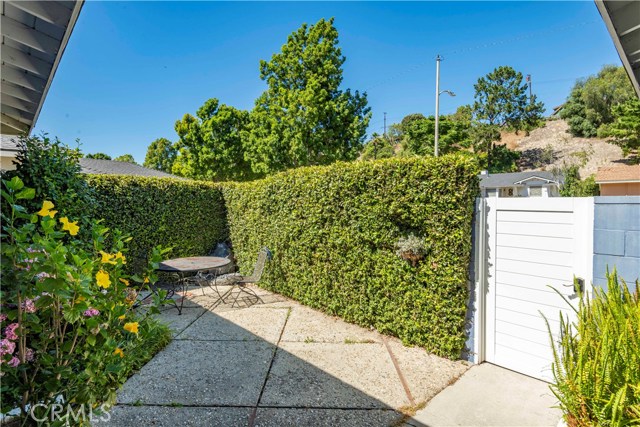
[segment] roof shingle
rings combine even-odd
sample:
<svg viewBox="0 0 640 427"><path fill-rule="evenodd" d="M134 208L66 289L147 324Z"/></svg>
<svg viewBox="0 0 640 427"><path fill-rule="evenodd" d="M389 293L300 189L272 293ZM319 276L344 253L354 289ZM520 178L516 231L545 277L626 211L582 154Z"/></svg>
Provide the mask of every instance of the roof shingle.
<svg viewBox="0 0 640 427"><path fill-rule="evenodd" d="M157 170L147 168L133 163L109 160L82 158L79 161L82 173L91 174L125 175L145 176L150 177L173 178L183 179L183 178Z"/></svg>
<svg viewBox="0 0 640 427"><path fill-rule="evenodd" d="M547 171L529 171L527 172L505 173L479 175L481 180L480 185L481 188L496 188L513 186L522 181L533 178L539 178L546 181L551 181L559 185L562 181L562 177L556 176L552 173ZM527 181L518 185L528 185Z"/></svg>
<svg viewBox="0 0 640 427"><path fill-rule="evenodd" d="M624 165L608 167L602 167L598 169L596 176L596 183L605 182L640 182L640 164L637 165Z"/></svg>

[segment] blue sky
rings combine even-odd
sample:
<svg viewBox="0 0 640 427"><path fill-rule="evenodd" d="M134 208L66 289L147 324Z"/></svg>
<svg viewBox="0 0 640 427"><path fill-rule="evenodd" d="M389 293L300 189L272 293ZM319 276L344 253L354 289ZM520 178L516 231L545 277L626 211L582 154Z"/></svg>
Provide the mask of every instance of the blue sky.
<svg viewBox="0 0 640 427"><path fill-rule="evenodd" d="M441 89L450 89L458 95L454 98L441 97L441 114L454 112L456 107L473 101L473 83L499 65L508 65L532 77L534 93L550 108L563 102L576 78L596 73L605 64L621 64L612 42L592 1L562 2L297 2L104 2L88 1L83 8L36 125L36 132L44 131L72 146L78 138L85 154L100 151L114 156L129 153L142 163L149 142L161 136L176 141L174 123L186 113L193 113L207 99L213 97L236 108L251 109L254 101L266 87L259 77L259 59L268 59L285 43L286 37L303 23L313 23L322 18L334 17L340 36L340 45L346 58L343 87L367 91L373 115L368 132L382 132L383 112L388 112L388 123L399 121L407 114L419 112L428 115L434 113L435 57L439 53L445 57L441 67Z"/></svg>

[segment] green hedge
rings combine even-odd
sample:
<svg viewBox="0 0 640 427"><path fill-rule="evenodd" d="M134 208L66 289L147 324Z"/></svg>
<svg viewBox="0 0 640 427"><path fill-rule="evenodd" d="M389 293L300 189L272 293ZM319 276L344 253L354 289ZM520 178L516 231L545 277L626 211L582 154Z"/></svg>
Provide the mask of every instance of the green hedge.
<svg viewBox="0 0 640 427"><path fill-rule="evenodd" d="M262 286L358 324L400 337L406 343L419 345L436 354L457 358L464 347L468 265L470 260L473 201L478 192L477 167L473 161L459 156L446 156L436 159L391 159L372 162L339 163L325 167L300 168L248 183L217 184L194 181L123 176L88 176L87 180L96 193L97 211L94 215L105 219L106 225L132 235L131 256L147 253L151 247L159 244L174 248L171 256L205 255L220 241L231 240L236 258L243 272L250 272L260 247L268 246L275 256L263 276ZM414 266L396 254L398 240L412 234L423 239L428 250L425 258Z"/></svg>
<svg viewBox="0 0 640 427"><path fill-rule="evenodd" d="M339 163L326 167L306 167L284 172L255 182L223 185L230 236L236 257L243 272L250 272L260 246L269 246L274 256L263 277L262 286L363 326L373 326L381 332L399 336L405 343L419 345L436 354L455 358L459 357L465 342L465 318L468 293L467 284L471 245L471 229L474 199L478 192L477 167L473 161L457 156L425 159L391 159L372 162ZM428 248L427 256L414 267L396 254L396 242L411 233L424 239Z"/></svg>
<svg viewBox="0 0 640 427"><path fill-rule="evenodd" d="M85 178L96 193L96 207L95 218L104 218L104 224L111 229L118 229L134 238L129 245L131 260L143 258L149 253L151 248L159 244L172 248L171 257L202 255L207 253L214 248L216 243L227 239L226 216L223 198L219 186L205 182L164 178L154 178L130 176L90 175Z"/></svg>

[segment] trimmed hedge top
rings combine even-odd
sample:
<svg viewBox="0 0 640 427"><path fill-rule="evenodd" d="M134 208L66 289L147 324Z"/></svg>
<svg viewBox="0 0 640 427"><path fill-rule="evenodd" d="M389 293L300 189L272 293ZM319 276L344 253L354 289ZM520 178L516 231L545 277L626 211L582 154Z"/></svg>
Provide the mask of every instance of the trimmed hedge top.
<svg viewBox="0 0 640 427"><path fill-rule="evenodd" d="M238 262L245 272L250 271L260 246L268 246L275 256L263 277L262 286L363 326L373 326L381 332L396 335L406 343L419 345L436 354L458 358L464 346L468 271L471 247L471 229L474 199L478 192L477 167L473 161L459 156L447 156L439 158L390 159L373 162L339 163L326 167L301 168L274 175L263 180L240 184L223 185L230 236ZM415 266L397 255L397 243L410 235L423 239L424 257Z"/></svg>

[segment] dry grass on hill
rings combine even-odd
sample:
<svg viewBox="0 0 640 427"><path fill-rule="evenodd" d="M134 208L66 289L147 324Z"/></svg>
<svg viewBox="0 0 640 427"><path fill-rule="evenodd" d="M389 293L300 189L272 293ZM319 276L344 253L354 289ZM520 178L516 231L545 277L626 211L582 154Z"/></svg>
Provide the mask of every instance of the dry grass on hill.
<svg viewBox="0 0 640 427"><path fill-rule="evenodd" d="M503 132L501 143L506 144L508 148L521 152L521 158L519 164L521 170L549 170L571 165L579 165L581 177L585 178L596 172L599 167L606 166L613 166L624 162L621 148L602 139L573 137L568 131L568 124L563 120L551 120L546 122L545 126L531 132L529 136L525 136L524 132L515 133Z"/></svg>

